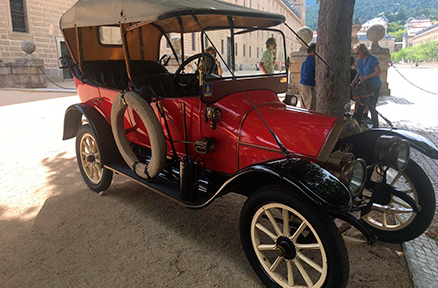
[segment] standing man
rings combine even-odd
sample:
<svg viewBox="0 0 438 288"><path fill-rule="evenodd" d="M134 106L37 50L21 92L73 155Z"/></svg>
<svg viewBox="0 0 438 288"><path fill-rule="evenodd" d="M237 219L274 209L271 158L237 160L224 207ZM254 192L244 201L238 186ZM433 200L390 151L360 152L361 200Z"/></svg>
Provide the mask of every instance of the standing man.
<svg viewBox="0 0 438 288"><path fill-rule="evenodd" d="M276 48L277 46L275 38L268 38L266 42L266 50L263 51L261 59L259 65L260 70L265 74L274 74L274 70L276 58Z"/></svg>
<svg viewBox="0 0 438 288"><path fill-rule="evenodd" d="M299 90L300 97L301 107L310 110L316 110L316 101L315 78L315 55L314 51L316 50L316 44L312 43L307 50L308 55L307 55L306 59L303 63L301 69L301 79L298 86Z"/></svg>

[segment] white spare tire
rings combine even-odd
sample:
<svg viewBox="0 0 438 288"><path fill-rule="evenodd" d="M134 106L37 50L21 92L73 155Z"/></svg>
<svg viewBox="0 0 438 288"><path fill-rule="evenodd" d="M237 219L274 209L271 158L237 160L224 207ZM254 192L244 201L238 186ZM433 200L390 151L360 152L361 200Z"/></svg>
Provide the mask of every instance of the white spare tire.
<svg viewBox="0 0 438 288"><path fill-rule="evenodd" d="M150 104L138 94L129 91L124 93L120 93L113 102L111 113L111 124L114 137L117 146L123 158L129 167L140 177L147 179L151 179L157 176L163 169L166 161L167 147L163 130ZM126 137L124 125L124 114L129 105L138 115L145 126L150 140L151 150L151 160L147 163L141 163L138 158L134 153Z"/></svg>

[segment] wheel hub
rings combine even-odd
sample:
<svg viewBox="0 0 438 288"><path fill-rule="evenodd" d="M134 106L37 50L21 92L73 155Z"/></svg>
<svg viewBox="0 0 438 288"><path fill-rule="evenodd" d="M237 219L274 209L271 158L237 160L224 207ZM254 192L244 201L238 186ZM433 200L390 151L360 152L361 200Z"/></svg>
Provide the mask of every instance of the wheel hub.
<svg viewBox="0 0 438 288"><path fill-rule="evenodd" d="M289 238L282 236L278 238L276 245L276 251L278 255L278 256L283 257L288 260L293 260L296 256L296 248L292 241Z"/></svg>
<svg viewBox="0 0 438 288"><path fill-rule="evenodd" d="M381 185L379 192L376 196L375 199L375 203L377 203L383 205L389 205L391 201L391 195L390 191L393 190L393 187L389 185L385 184L386 185Z"/></svg>
<svg viewBox="0 0 438 288"><path fill-rule="evenodd" d="M87 161L92 163L95 162L95 158L94 154L90 154L92 155L87 156Z"/></svg>

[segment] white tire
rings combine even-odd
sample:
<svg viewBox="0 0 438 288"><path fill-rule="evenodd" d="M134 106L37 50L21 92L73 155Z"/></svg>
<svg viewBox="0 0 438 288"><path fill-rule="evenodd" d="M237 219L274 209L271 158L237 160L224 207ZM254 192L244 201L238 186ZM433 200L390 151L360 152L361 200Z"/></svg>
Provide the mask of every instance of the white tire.
<svg viewBox="0 0 438 288"><path fill-rule="evenodd" d="M166 162L167 147L165 137L161 126L152 108L147 101L142 98L139 94L129 91L120 94L114 99L111 112L111 126L116 144L123 158L128 166L140 177L147 179L155 178L162 170ZM124 114L129 105L138 115L145 126L150 140L151 148L151 159L149 163L141 163L133 151L127 139L124 127Z"/></svg>

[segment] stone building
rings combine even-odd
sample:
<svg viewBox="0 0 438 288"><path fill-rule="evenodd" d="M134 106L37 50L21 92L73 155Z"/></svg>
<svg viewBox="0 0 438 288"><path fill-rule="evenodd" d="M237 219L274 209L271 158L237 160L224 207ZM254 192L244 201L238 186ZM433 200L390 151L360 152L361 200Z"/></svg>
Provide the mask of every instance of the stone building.
<svg viewBox="0 0 438 288"><path fill-rule="evenodd" d="M0 0L0 11L4 11L0 15L0 59L6 62L12 62L24 55L20 44L25 40L31 40L35 43L37 48L33 55L44 60L45 72L52 80L59 80L71 78L71 74L67 71L60 69L59 57L66 55L67 51L62 34L59 28L59 20L62 14L74 4L77 0ZM224 1L260 10L268 11L285 15L287 23L294 29L298 29L305 24L305 0L226 0ZM245 62L244 57L252 57L255 62L257 57L257 47L259 51L265 47L258 47L249 43L237 43L239 52L236 61ZM284 27L280 27L286 36L287 53L300 47L293 34ZM196 51L200 49L199 35L193 35L184 39L187 44L193 46ZM162 52L169 50L163 41Z"/></svg>
<svg viewBox="0 0 438 288"><path fill-rule="evenodd" d="M0 11L4 11L0 14L0 58L5 62L12 62L24 55L21 45L24 40L31 40L35 43L37 48L33 55L44 60L45 68L45 73L51 78L57 80L71 77L69 73L63 76L63 71L59 68L59 57L67 52L62 34L59 28L59 20L62 14L74 4L77 0L0 0Z"/></svg>
<svg viewBox="0 0 438 288"><path fill-rule="evenodd" d="M402 48L404 49L408 47L413 46L413 40L415 35L422 30L423 30L433 25L429 17L422 15L421 17L417 18L409 18L406 22L405 27L407 31L408 32L403 34L403 41L402 39L403 44Z"/></svg>
<svg viewBox="0 0 438 288"><path fill-rule="evenodd" d="M438 22L431 26L422 30L418 31L413 38L413 46L417 46L430 41L437 42L438 44Z"/></svg>
<svg viewBox="0 0 438 288"><path fill-rule="evenodd" d="M294 6L290 3L298 3L298 1L284 0L230 0L225 1L228 2L234 2L237 4L260 10L276 13L284 15L289 26L296 31L304 25L305 19L305 13L295 7L302 7L305 12L305 4ZM271 36L275 36L278 45L282 45L284 44L279 42L280 38L267 31L254 32L254 37L249 36L244 38L240 37L235 39L235 53L236 69L240 66L245 69L250 69L251 65L255 65L260 59L261 55L265 49L265 41ZM298 49L301 45L292 32L285 27L285 25L281 25L275 28L281 29L285 36L286 51L279 52L278 59L284 59L293 51ZM301 1L301 3L305 3L305 1Z"/></svg>
<svg viewBox="0 0 438 288"><path fill-rule="evenodd" d="M360 30L360 32L365 32L372 26L378 24L384 26L385 30L387 30L389 21L383 14L381 17L374 18L368 21L363 24Z"/></svg>

